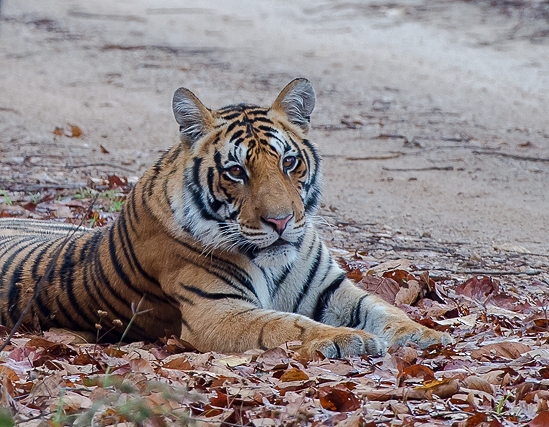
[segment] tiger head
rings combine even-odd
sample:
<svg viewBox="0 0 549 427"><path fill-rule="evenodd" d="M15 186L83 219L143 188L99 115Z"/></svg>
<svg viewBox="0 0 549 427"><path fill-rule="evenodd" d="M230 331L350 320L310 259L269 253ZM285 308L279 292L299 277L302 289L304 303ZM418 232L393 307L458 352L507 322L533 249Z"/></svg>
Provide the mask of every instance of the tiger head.
<svg viewBox="0 0 549 427"><path fill-rule="evenodd" d="M270 108L244 104L232 105L216 110L207 109L194 94L185 88L178 89L173 96L173 111L180 128L181 143L185 154L183 197L170 199L176 223L191 232L194 237L207 247L247 253L258 266L265 268L288 265L295 259L310 221L310 216L318 205L320 194L319 158L314 147L306 138L309 128L310 115L315 105L315 92L307 79L295 79L284 88Z"/></svg>

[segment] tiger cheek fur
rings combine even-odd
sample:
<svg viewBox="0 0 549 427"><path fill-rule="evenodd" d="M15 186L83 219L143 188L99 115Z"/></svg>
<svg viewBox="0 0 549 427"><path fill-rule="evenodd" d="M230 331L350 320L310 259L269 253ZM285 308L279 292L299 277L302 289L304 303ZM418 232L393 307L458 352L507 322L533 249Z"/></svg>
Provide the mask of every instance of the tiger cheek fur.
<svg viewBox="0 0 549 427"><path fill-rule="evenodd" d="M383 353L387 345L415 342L420 346L451 343L451 337L412 322L402 311L363 291L347 279L319 237L310 218L315 212L320 198L320 159L314 146L307 138L310 117L315 104L315 93L307 79L296 79L286 86L269 109L241 103L213 111L206 108L192 92L180 87L173 96L173 112L180 129L181 142L166 152L140 179L112 227L101 229L87 229L59 223L8 219L0 220L0 322L9 326L16 322L37 283L57 249L60 254L24 321L28 326L55 327L94 331L99 309L108 313L107 320L120 319L123 326L117 326L104 338L117 341L132 318L132 309L143 297L142 310L151 310L135 318L126 338L131 340L154 339L175 332L202 351L240 352L253 347L266 349L291 341L302 341L302 351L310 356L319 351L329 357Z"/></svg>

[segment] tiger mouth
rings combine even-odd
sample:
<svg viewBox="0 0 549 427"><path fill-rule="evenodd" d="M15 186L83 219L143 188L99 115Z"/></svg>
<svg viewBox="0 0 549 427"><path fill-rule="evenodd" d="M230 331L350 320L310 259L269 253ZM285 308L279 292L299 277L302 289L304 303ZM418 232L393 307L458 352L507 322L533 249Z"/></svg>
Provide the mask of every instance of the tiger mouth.
<svg viewBox="0 0 549 427"><path fill-rule="evenodd" d="M260 247L256 245L255 245L247 251L249 255L253 258L260 254L260 253L285 247L294 247L295 245L291 242L285 240L281 238L280 238L268 246L264 247Z"/></svg>
<svg viewBox="0 0 549 427"><path fill-rule="evenodd" d="M269 248L282 246L289 245L293 246L293 244L281 238L280 238L273 243L265 248L263 249Z"/></svg>

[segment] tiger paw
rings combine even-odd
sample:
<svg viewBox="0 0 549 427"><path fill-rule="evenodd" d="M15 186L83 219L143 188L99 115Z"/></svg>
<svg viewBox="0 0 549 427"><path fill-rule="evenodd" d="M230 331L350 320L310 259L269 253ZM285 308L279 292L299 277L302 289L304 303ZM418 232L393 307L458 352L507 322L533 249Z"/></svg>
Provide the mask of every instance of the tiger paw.
<svg viewBox="0 0 549 427"><path fill-rule="evenodd" d="M384 341L375 335L362 331L341 327L331 329L328 331L323 331L319 334L315 334L314 338L303 345L300 352L310 357L314 357L319 352L328 358L340 358L350 356L366 354L374 356L382 356L386 351L386 346Z"/></svg>
<svg viewBox="0 0 549 427"><path fill-rule="evenodd" d="M421 349L437 344L445 346L454 342L453 338L448 334L430 329L412 321L395 321L397 322L392 322L385 327L382 335L387 341L389 346L397 345L399 346L403 346L410 342L415 342Z"/></svg>

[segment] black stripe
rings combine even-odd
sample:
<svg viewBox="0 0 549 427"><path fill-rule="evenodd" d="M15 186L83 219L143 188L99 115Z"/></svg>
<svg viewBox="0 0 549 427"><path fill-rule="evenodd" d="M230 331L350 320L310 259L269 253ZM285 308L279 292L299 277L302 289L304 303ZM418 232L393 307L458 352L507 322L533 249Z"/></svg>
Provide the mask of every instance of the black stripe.
<svg viewBox="0 0 549 427"><path fill-rule="evenodd" d="M199 288L193 286L181 284L182 288L199 296L208 299L216 300L227 299L236 299L246 301L252 303L254 302L243 295L234 294L230 293L215 293L207 292Z"/></svg>
<svg viewBox="0 0 549 427"><path fill-rule="evenodd" d="M296 313L303 300L307 294L314 279L318 271L322 258L323 249L323 245L319 243L318 249L314 257L313 263L310 265L307 277L301 289L295 302L293 307L292 312ZM318 243L316 240L314 243Z"/></svg>
<svg viewBox="0 0 549 427"><path fill-rule="evenodd" d="M22 245L22 247L25 247L24 243L31 241L36 239L36 236L26 236L24 237L19 237L10 242L13 244L2 247L2 251L0 253L0 259L1 259L5 256L13 249L20 245ZM3 269L3 273L0 277L4 277L5 272ZM4 268L8 266L8 264L4 264Z"/></svg>
<svg viewBox="0 0 549 427"><path fill-rule="evenodd" d="M227 120L233 120L235 119L242 114L240 111L236 111L238 112L231 113L223 116L224 119ZM242 123L237 121L230 124L226 131L230 132L236 125L238 125Z"/></svg>
<svg viewBox="0 0 549 427"><path fill-rule="evenodd" d="M360 324L362 319L360 317L361 311L361 307L363 300L369 295L363 295L358 301L355 306L351 315L348 323L347 326L352 328L356 328ZM365 317L364 322L367 316L365 313Z"/></svg>
<svg viewBox="0 0 549 427"><path fill-rule="evenodd" d="M18 298L20 293L20 289L17 285L22 275L25 265L29 260L29 259L36 250L40 248L40 242L33 242L35 245L17 265L12 271L9 283L8 302L8 307L15 305L19 302ZM19 310L11 310L10 313L10 317L16 321L20 316ZM9 265L7 260L5 266ZM28 248L30 245L25 247ZM4 275L1 277L5 277ZM17 314L17 316L13 315Z"/></svg>
<svg viewBox="0 0 549 427"><path fill-rule="evenodd" d="M129 199L126 203L124 207L128 206L125 210L123 207L121 214L127 211L130 218L130 226L133 232L137 233L134 223L139 224L140 219L137 210L136 202L135 187L134 188L129 196L128 195Z"/></svg>
<svg viewBox="0 0 549 427"><path fill-rule="evenodd" d="M238 139L243 140L239 138L244 134L244 130L241 129L237 131L231 136L231 142L237 145L237 144L236 140Z"/></svg>
<svg viewBox="0 0 549 427"><path fill-rule="evenodd" d="M108 243L110 260L116 274L123 284L124 288L124 292L131 290L138 295L145 295L148 300L152 302L165 302L165 300L139 287L135 286L127 274L122 265L119 261L116 249L116 240L114 234L114 227L111 227L108 232ZM127 298L121 296L114 287L109 285L112 292L117 294L121 302L127 302ZM108 279L104 275L106 282Z"/></svg>
<svg viewBox="0 0 549 427"><path fill-rule="evenodd" d="M160 287L160 282L154 277L149 274L142 266L135 253L133 243L129 235L128 230L126 226L127 222L124 216L121 215L114 226L118 227L120 241L120 245L123 247L124 254L130 265L132 269L136 269L145 279L152 283L156 286Z"/></svg>
<svg viewBox="0 0 549 427"><path fill-rule="evenodd" d="M47 263L42 263L43 259L51 248L55 245L61 244L60 243L59 239L54 239L56 240L44 241L42 243L41 249L35 257L32 262L33 262L33 266L31 272L31 276L34 281L37 282L42 278L39 275L38 269L44 265L44 271L47 267Z"/></svg>
<svg viewBox="0 0 549 427"><path fill-rule="evenodd" d="M222 280L230 286L236 289L240 289L222 275L223 274L232 278L236 282L242 285L258 299L259 299L250 277L248 273L229 261L220 258L213 254L208 255L207 259L212 261L206 266L204 263L200 264L196 261L206 261L201 250L197 250L188 243L174 236L168 236L190 251L198 255L194 260L184 258L186 262L197 266L203 269Z"/></svg>
<svg viewBox="0 0 549 427"><path fill-rule="evenodd" d="M277 292L283 285L287 277L291 270L291 266L285 266L284 270L280 276L278 278L273 281L273 289L269 289L271 298L275 298L274 297Z"/></svg>
<svg viewBox="0 0 549 427"><path fill-rule="evenodd" d="M337 354L336 358L338 358L338 359L342 357L341 349L339 345L335 342L333 342L334 346L336 349L336 354Z"/></svg>
<svg viewBox="0 0 549 427"><path fill-rule="evenodd" d="M324 310L328 304L332 296L344 281L346 277L345 273L341 273L338 278L333 281L319 296L313 313L313 319L320 322L323 318Z"/></svg>

